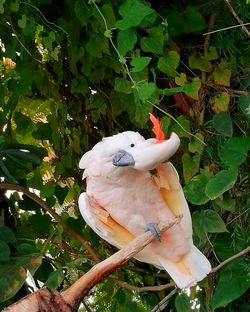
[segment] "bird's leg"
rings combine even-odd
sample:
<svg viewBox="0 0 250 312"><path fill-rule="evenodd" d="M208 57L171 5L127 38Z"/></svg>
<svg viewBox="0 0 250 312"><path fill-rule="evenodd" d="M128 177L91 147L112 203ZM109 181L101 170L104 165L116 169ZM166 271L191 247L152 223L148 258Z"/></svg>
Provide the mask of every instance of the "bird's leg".
<svg viewBox="0 0 250 312"><path fill-rule="evenodd" d="M146 230L151 232L154 236L156 239L160 241L160 230L157 224L155 223L148 223L146 227Z"/></svg>

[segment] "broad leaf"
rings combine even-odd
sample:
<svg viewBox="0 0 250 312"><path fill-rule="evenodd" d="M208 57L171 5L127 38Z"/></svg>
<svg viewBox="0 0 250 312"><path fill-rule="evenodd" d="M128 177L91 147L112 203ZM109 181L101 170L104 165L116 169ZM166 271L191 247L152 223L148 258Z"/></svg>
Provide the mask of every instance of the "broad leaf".
<svg viewBox="0 0 250 312"><path fill-rule="evenodd" d="M211 62L206 58L204 56L197 54L195 54L189 57L189 64L190 68L194 69L198 69L204 72L210 72L212 68Z"/></svg>
<svg viewBox="0 0 250 312"><path fill-rule="evenodd" d="M213 123L215 130L216 130L221 134L225 136L230 137L233 135L233 127L232 120L229 114L225 112L221 112L219 113L214 115L213 119Z"/></svg>
<svg viewBox="0 0 250 312"><path fill-rule="evenodd" d="M151 8L139 0L127 0L120 6L119 11L120 15L124 18L123 19L116 22L116 27L117 27L122 30L125 30L131 27L139 25L145 17L154 12Z"/></svg>
<svg viewBox="0 0 250 312"><path fill-rule="evenodd" d="M196 155L198 154L192 156L188 153L184 153L182 157L183 169L183 173L185 182L189 181L199 170L200 160L200 155Z"/></svg>
<svg viewBox="0 0 250 312"><path fill-rule="evenodd" d="M5 241L1 240L0 241L0 264L1 262L5 262L9 261L10 255L10 249L8 245Z"/></svg>
<svg viewBox="0 0 250 312"><path fill-rule="evenodd" d="M241 137L233 137L219 147L219 151L218 151L220 159L224 162L223 163L229 166L238 166L245 162L247 155L247 154L250 149L250 138L248 137L243 138Z"/></svg>
<svg viewBox="0 0 250 312"><path fill-rule="evenodd" d="M205 209L207 210L202 210L200 213L200 223L203 230L208 233L220 233L225 232L227 231L226 226L224 222L220 216L217 212L211 209Z"/></svg>
<svg viewBox="0 0 250 312"><path fill-rule="evenodd" d="M147 37L143 37L140 42L141 47L143 51L148 52L152 52L156 54L162 54L163 50L164 41L166 36L165 33L165 27L161 26L157 26L159 27L153 27L149 30L149 34Z"/></svg>
<svg viewBox="0 0 250 312"><path fill-rule="evenodd" d="M195 176L191 181L187 183L184 189L185 196L190 203L197 205L201 205L206 203L210 200L208 196L205 194L205 190L210 179L208 175L202 174L198 174L200 175Z"/></svg>
<svg viewBox="0 0 250 312"><path fill-rule="evenodd" d="M144 102L152 96L156 89L156 87L154 83L150 82L146 82L142 84L140 84L137 88L137 90L140 100Z"/></svg>
<svg viewBox="0 0 250 312"><path fill-rule="evenodd" d="M158 62L158 66L159 70L165 73L171 77L175 77L177 76L177 72L176 70L180 60L179 52L173 50L172 51L168 51L170 52L164 57L160 57Z"/></svg>
<svg viewBox="0 0 250 312"><path fill-rule="evenodd" d="M222 112L227 112L229 109L230 95L226 92L222 92L222 93L216 96L213 101L212 107L213 111L217 113Z"/></svg>
<svg viewBox="0 0 250 312"><path fill-rule="evenodd" d="M212 297L211 304L214 309L221 307L225 307L229 303L244 294L250 286L249 271L249 265L241 259L238 259L228 264L223 268L221 270L219 274L219 278L218 283L215 289L214 296Z"/></svg>
<svg viewBox="0 0 250 312"><path fill-rule="evenodd" d="M45 281L45 286L46 286L51 289L55 289L60 285L64 278L64 273L62 269L57 269L57 270L52 272L49 276L46 282Z"/></svg>
<svg viewBox="0 0 250 312"><path fill-rule="evenodd" d="M177 312L191 312L193 311L192 306L190 299L185 293L180 293L182 294L177 295L175 299L175 305Z"/></svg>
<svg viewBox="0 0 250 312"><path fill-rule="evenodd" d="M117 39L117 48L121 55L125 56L127 52L132 51L137 40L137 37L134 29L132 28L128 28L130 29L123 30L118 32Z"/></svg>
<svg viewBox="0 0 250 312"><path fill-rule="evenodd" d="M133 72L139 72L143 70L149 63L151 61L151 57L133 57L131 61L131 65L133 66L132 71Z"/></svg>
<svg viewBox="0 0 250 312"><path fill-rule="evenodd" d="M214 176L210 178L206 187L205 190L206 195L212 200L218 197L224 193L228 190L232 188L236 181L238 176L238 171L234 168L226 170L223 170L219 172Z"/></svg>

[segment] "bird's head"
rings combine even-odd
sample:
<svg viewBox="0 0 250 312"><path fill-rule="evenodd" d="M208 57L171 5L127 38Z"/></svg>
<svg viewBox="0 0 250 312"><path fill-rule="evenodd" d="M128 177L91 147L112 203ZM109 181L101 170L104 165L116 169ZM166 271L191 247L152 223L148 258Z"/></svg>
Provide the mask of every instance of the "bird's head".
<svg viewBox="0 0 250 312"><path fill-rule="evenodd" d="M180 143L180 140L176 133L171 133L169 139L165 139L161 135L161 139L157 138L152 138L145 140L139 133L131 131L127 131L105 138L94 146L92 150L84 154L80 161L79 167L82 169L86 169L90 160L99 159L103 159L106 163L108 160L113 167L131 167L137 170L153 170L157 165L166 161L177 151Z"/></svg>

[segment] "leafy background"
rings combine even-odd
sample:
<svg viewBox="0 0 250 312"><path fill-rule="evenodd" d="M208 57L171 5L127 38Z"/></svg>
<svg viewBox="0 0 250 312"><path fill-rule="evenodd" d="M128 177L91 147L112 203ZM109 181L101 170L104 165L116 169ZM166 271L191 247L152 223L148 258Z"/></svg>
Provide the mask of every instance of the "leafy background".
<svg viewBox="0 0 250 312"><path fill-rule="evenodd" d="M250 118L250 71L249 62L250 48L248 34L239 27L203 36L206 32L238 25L226 1L180 1L176 2L132 0L117 1L51 0L0 0L0 43L1 49L0 74L0 175L0 308L7 306L44 284L51 288L61 290L70 285L99 259L103 259L115 252L115 248L101 240L86 226L79 213L77 205L78 196L84 189L78 164L80 157L104 136L130 129L138 131L146 137L152 136L147 114L153 111L161 120L166 137L174 130L181 138L181 147L172 160L178 170L192 214L195 244L207 255L214 267L249 245L249 164L246 157L250 147L250 140L247 136ZM82 302L80 311L158 311L156 305L162 300L170 311L248 311L249 268L246 257L240 257L214 273L188 292L176 291L167 274L151 266L132 260L120 270L95 287ZM244 23L250 20L249 1L231 1L232 7ZM165 288L157 292L139 292L135 287L157 286L167 284ZM33 275L33 285L28 281Z"/></svg>

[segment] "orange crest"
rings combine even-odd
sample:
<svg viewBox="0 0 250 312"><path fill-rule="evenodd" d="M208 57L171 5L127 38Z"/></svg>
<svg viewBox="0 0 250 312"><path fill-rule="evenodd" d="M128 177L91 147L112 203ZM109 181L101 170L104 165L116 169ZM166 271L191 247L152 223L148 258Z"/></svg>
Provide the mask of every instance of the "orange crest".
<svg viewBox="0 0 250 312"><path fill-rule="evenodd" d="M150 119L153 124L153 126L152 131L153 131L155 135L157 140L161 141L165 140L165 136L163 130L162 132L161 125L159 119L158 119L151 113L149 113L149 115Z"/></svg>

